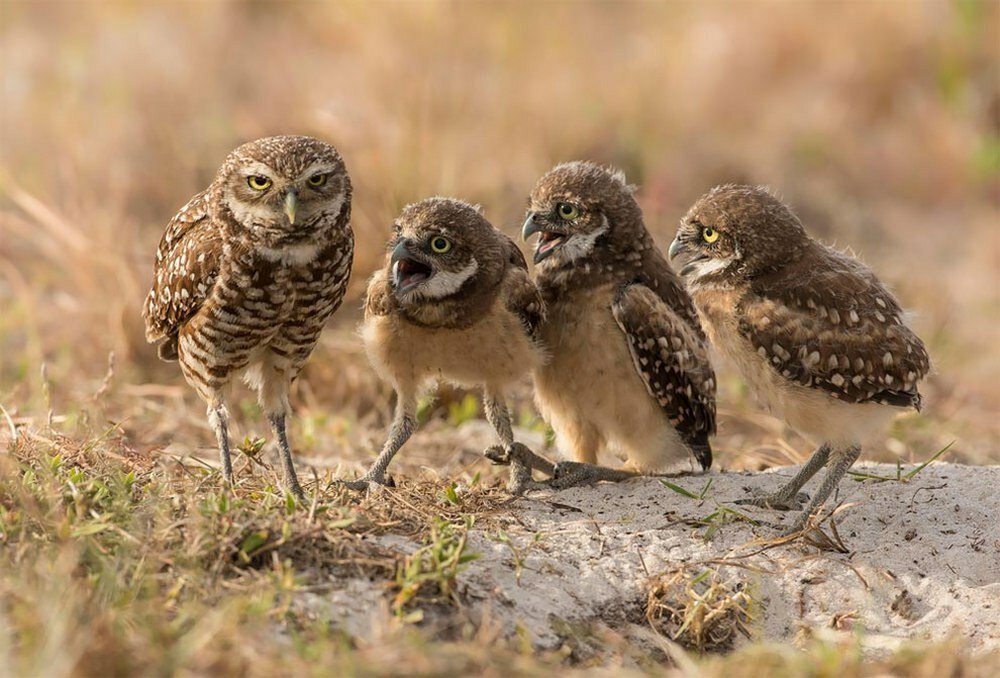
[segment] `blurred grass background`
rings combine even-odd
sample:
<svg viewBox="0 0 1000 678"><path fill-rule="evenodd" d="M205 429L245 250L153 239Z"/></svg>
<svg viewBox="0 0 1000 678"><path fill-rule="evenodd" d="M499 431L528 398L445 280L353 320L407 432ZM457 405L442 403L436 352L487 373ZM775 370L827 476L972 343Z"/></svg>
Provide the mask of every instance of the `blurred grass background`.
<svg viewBox="0 0 1000 678"><path fill-rule="evenodd" d="M229 2L2 2L0 6L0 401L17 424L45 422L70 430L82 421L119 423L134 446L153 451L172 443L212 447L201 404L184 384L176 365L160 363L143 338L141 312L158 237L174 212L208 183L227 152L245 140L277 133L311 134L335 144L345 156L355 184L354 227L358 240L352 291L318 347L296 391L293 436L303 454L362 462L378 442L389 412L390 392L366 366L355 331L366 277L379 265L392 219L404 204L432 194L454 195L482 204L494 224L515 236L531 186L555 162L583 158L619 165L636 184L648 225L664 248L686 208L713 184L736 181L767 184L781 193L820 239L857 251L897 291L935 360L936 372L925 386L925 414L902 417L868 458L918 460L957 439L947 459L978 463L1000 462L1000 11L998 2L689 3ZM800 461L809 451L805 443L759 412L734 374L722 367L718 460L723 467L756 467ZM244 397L241 430L264 430L250 396ZM432 427L449 427L446 407L431 413ZM528 384L518 407L530 422Z"/></svg>

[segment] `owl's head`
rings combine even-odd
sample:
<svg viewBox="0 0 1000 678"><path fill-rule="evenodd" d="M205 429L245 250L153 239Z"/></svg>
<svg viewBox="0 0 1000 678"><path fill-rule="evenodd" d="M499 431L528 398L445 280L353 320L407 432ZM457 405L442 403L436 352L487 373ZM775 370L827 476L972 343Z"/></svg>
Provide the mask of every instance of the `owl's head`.
<svg viewBox="0 0 1000 678"><path fill-rule="evenodd" d="M811 242L801 223L791 210L765 188L731 184L716 187L697 201L682 220L678 232L669 249L670 260L681 258L680 274L695 283L717 283L747 280L780 267L795 258Z"/></svg>
<svg viewBox="0 0 1000 678"><path fill-rule="evenodd" d="M602 260L633 249L637 239L646 236L640 209L633 195L634 188L626 183L623 173L588 162L573 162L556 166L540 179L530 194L527 216L523 226L522 237L526 239L535 233L540 234L533 259L544 270L573 265L584 259Z"/></svg>
<svg viewBox="0 0 1000 678"><path fill-rule="evenodd" d="M394 237L390 242L391 253L388 261L391 288L403 308L425 304L438 304L445 300L466 299L480 292L493 289L499 281L505 264L503 238L475 207L456 199L435 197L412 204L404 208L394 225Z"/></svg>
<svg viewBox="0 0 1000 678"><path fill-rule="evenodd" d="M275 136L256 140L236 148L227 158L216 178L214 186L219 199L214 202L231 212L232 220L244 231L240 235L248 236L262 246L276 248L306 244L324 230L336 227L347 228L350 209L351 187L349 175L341 156L335 148L314 138L302 136Z"/></svg>

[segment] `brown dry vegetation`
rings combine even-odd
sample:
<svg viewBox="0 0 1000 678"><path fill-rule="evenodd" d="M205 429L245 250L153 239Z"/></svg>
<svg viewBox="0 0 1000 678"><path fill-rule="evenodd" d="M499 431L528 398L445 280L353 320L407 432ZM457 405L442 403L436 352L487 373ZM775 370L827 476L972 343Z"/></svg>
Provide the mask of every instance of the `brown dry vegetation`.
<svg viewBox="0 0 1000 678"><path fill-rule="evenodd" d="M345 156L355 184L354 228L359 240L351 294L324 336L296 390L291 434L302 455L332 473L353 473L368 459L386 421L391 395L366 365L354 332L365 278L379 263L391 221L405 203L438 193L479 201L494 224L515 235L527 193L538 176L556 162L583 157L620 166L637 185L649 227L664 246L688 205L715 183L741 181L768 184L790 201L815 235L861 254L916 313L913 324L927 342L937 370L925 386L925 412L902 417L867 458L920 460L954 440L946 459L975 463L1000 462L1000 105L1000 10L995 2L590 4L518 3L0 2L0 403L20 435L2 469L0 544L12 547L5 564L28 569L0 586L0 617L25 633L24 648L0 638L0 652L27 662L48 656L50 643L90 644L60 617L92 620L100 649L123 643L122 667L150 668L165 657L149 653L161 641L177 652L165 666L210 671L220 659L181 623L159 627L151 606L122 619L118 604L129 582L101 583L91 568L118 545L72 530L73 521L44 508L45 501L78 502L63 479L38 488L25 481L25 470L54 456L104 450L107 459L78 461L94 481L156 465L157 495L143 504L165 512L161 520L189 520L215 485L182 472L169 460L212 445L202 408L173 364L161 364L143 338L140 313L157 241L168 218L209 180L226 153L239 142L274 133L307 133L333 142ZM736 376L723 368L717 458L721 466L755 468L801 461L808 451L804 442L756 410ZM238 608L257 598L219 587L222 540L215 551L186 555L190 573L207 566L210 573L173 598L230 602L206 621L229 648L244 631L270 660L279 653L263 639L280 613ZM427 412L431 422L394 467L396 473L461 478L497 474L459 443L435 444L463 414L453 393ZM313 651L348 668L373 660L371 647L345 653L349 639L316 641L315 631L295 649L299 663ZM435 659L413 660L426 670L473 670L488 660L469 653L460 636ZM396 629L382 668L395 656L426 657L425 639ZM493 659L511 668L540 671L562 657L528 658L505 648ZM238 435L266 432L248 395L238 410ZM145 606L166 605L177 575L136 594ZM64 664L68 672L95 670L87 648L76 648ZM250 584L279 597L284 588L276 567ZM11 592L19 592L35 616L11 615ZM523 423L534 425L527 384L518 405ZM266 490L267 473L242 489L246 499ZM178 545L164 541L155 548L166 559ZM42 548L29 537L52 532ZM128 535L135 526L107 519ZM775 649L767 661L792 661ZM30 494L30 510L12 519ZM202 537L218 526L201 521ZM46 572L29 564L50 559Z"/></svg>

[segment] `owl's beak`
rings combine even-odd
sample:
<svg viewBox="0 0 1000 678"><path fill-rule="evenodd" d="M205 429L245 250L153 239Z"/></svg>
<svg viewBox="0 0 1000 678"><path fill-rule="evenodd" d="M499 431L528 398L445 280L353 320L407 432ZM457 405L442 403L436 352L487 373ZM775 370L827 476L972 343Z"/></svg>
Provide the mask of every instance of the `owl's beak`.
<svg viewBox="0 0 1000 678"><path fill-rule="evenodd" d="M525 241L534 234L540 234L533 260L536 265L555 252L565 241L569 236L565 233L550 229L535 220L536 215L532 212L525 221L522 230L522 237Z"/></svg>
<svg viewBox="0 0 1000 678"><path fill-rule="evenodd" d="M433 276L433 268L419 260L413 249L414 243L410 238L402 237L391 253L390 264L393 280L397 293L405 293Z"/></svg>
<svg viewBox="0 0 1000 678"><path fill-rule="evenodd" d="M522 227L522 240L525 241L534 234L543 231L542 227L535 221L535 213L531 211L528 215Z"/></svg>
<svg viewBox="0 0 1000 678"><path fill-rule="evenodd" d="M687 251L688 249L687 244L682 241L678 235L673 240L669 248L668 253L670 260L674 259L679 255Z"/></svg>
<svg viewBox="0 0 1000 678"><path fill-rule="evenodd" d="M410 247L411 243L410 239L403 237L398 242L391 254L390 264L394 265L401 260L412 258Z"/></svg>
<svg viewBox="0 0 1000 678"><path fill-rule="evenodd" d="M295 190L290 190L285 194L284 205L284 211L289 221L290 226L295 224L297 205L297 194Z"/></svg>

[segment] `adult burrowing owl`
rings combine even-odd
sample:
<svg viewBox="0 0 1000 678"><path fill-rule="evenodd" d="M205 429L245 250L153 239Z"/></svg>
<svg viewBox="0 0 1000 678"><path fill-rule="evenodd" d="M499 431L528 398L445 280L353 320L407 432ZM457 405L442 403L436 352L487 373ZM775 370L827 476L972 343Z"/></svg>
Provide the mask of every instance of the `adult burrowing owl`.
<svg viewBox="0 0 1000 678"><path fill-rule="evenodd" d="M431 198L406 207L396 222L385 267L372 277L368 289L362 333L370 361L383 378L392 383L397 393L396 413L386 443L370 469L360 479L347 484L358 490L371 483L384 484L387 465L416 428L416 401L423 388L434 380L445 380L462 386L483 388L486 414L503 446L486 451L493 461L512 464L510 490L519 493L529 483L532 466L550 474L552 466L513 440L510 419L504 396L509 387L543 360L534 340L534 331L544 314L537 290L528 277L526 262L516 245L488 222L476 208L456 199Z"/></svg>
<svg viewBox="0 0 1000 678"><path fill-rule="evenodd" d="M693 305L644 226L642 213L623 175L583 161L560 165L541 178L533 190L522 236L540 235L534 258L537 268L536 280L548 313L540 334L551 359L535 368L536 399L543 415L555 429L560 447L578 461L557 464L553 484L560 486L674 470L693 456L703 470L713 461L708 437L715 429L714 375ZM616 471L594 466L600 449L606 447L625 459L634 472Z"/></svg>
<svg viewBox="0 0 1000 678"><path fill-rule="evenodd" d="M797 508L799 489L825 464L831 465L822 485L795 522L792 532L802 529L812 510L824 502L860 453L860 443L900 408L921 407L917 383L929 370L929 359L922 342L904 323L899 303L862 262L810 239L798 218L776 198L762 188L730 185L715 188L696 203L686 215L670 248L670 258L681 257L686 261L681 271L714 343L736 363L761 403L820 446L796 476L774 494L746 502L776 508Z"/></svg>
<svg viewBox="0 0 1000 678"><path fill-rule="evenodd" d="M270 420L279 445L287 488L301 499L302 491L295 474L285 430L289 387L310 354L328 317L339 307L349 279L353 254L353 234L350 227L351 183L341 156L332 146L305 136L276 136L241 145L229 155L210 186L190 200L170 222L157 251L153 285L144 305L147 340L159 343L160 358L179 361L184 376L208 405L208 417L217 437L225 482L232 484L226 396L232 377L242 371L245 381L258 392L260 405Z"/></svg>

